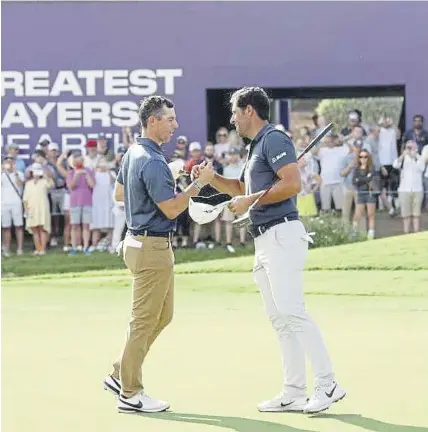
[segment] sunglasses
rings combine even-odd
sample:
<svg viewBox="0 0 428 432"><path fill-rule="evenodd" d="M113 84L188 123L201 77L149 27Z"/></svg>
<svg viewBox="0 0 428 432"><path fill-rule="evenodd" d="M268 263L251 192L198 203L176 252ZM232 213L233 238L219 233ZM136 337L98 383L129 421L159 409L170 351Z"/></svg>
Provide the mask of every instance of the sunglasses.
<svg viewBox="0 0 428 432"><path fill-rule="evenodd" d="M225 137L229 136L225 133L221 133L216 135L219 137Z"/></svg>

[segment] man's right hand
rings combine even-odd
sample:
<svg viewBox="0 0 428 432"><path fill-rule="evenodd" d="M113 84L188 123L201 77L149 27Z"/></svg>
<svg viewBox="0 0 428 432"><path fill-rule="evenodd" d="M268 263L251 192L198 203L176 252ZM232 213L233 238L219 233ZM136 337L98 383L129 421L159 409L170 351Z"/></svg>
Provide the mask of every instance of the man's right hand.
<svg viewBox="0 0 428 432"><path fill-rule="evenodd" d="M204 184L208 184L213 180L215 173L212 163L210 162L207 163L203 162L204 163L199 166L201 167L199 171L198 178L197 176L198 181Z"/></svg>
<svg viewBox="0 0 428 432"><path fill-rule="evenodd" d="M191 171L191 181L199 179L200 174L202 170L206 165L206 161L205 161L198 165L194 165Z"/></svg>

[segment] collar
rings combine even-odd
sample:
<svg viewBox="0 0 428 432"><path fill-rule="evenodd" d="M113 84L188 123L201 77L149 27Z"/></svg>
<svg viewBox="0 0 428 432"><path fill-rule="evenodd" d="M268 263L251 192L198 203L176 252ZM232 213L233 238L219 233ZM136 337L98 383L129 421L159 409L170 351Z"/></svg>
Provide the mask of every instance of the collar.
<svg viewBox="0 0 428 432"><path fill-rule="evenodd" d="M137 141L138 144L151 149L160 154L164 154L163 153L160 146L158 144L151 140L147 138L137 137L136 141Z"/></svg>
<svg viewBox="0 0 428 432"><path fill-rule="evenodd" d="M274 127L272 124L268 123L267 125L263 126L263 127L257 134L254 138L254 139L250 141L250 143L246 146L246 150L249 151L253 149L254 147L268 131L274 129Z"/></svg>
<svg viewBox="0 0 428 432"><path fill-rule="evenodd" d="M274 129L274 126L271 124L269 123L263 127L257 134L251 142L251 144L256 143L265 135L268 130Z"/></svg>

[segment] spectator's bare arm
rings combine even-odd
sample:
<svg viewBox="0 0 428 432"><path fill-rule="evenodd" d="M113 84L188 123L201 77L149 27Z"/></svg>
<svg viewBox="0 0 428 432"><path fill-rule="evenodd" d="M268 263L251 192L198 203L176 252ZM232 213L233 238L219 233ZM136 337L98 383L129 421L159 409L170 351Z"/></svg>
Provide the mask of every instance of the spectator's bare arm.
<svg viewBox="0 0 428 432"><path fill-rule="evenodd" d="M94 188L96 181L95 183L95 178L92 172L88 171L86 171L86 178L89 186L92 190Z"/></svg>
<svg viewBox="0 0 428 432"><path fill-rule="evenodd" d="M63 162L67 157L67 153L65 152L63 153L61 153L61 154L58 158L56 165L56 167L59 173L63 178L67 178L67 174L68 174L67 170L63 167Z"/></svg>
<svg viewBox="0 0 428 432"><path fill-rule="evenodd" d="M118 202L123 202L124 200L124 188L123 184L122 184L117 181L115 182L114 191L114 199Z"/></svg>

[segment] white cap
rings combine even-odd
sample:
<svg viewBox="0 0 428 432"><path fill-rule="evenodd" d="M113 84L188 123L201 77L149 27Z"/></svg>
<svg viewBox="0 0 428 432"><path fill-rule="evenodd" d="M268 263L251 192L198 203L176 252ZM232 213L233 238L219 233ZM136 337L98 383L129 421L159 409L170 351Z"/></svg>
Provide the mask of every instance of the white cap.
<svg viewBox="0 0 428 432"><path fill-rule="evenodd" d="M180 171L182 171L184 167L184 162L182 159L178 159L174 161L169 163L168 165L172 173L174 180L177 180L180 174Z"/></svg>
<svg viewBox="0 0 428 432"><path fill-rule="evenodd" d="M56 143L53 142L48 145L48 149L49 151L54 150L58 151L59 149L59 145Z"/></svg>
<svg viewBox="0 0 428 432"><path fill-rule="evenodd" d="M201 144L198 142L191 142L189 146L189 152L191 152L195 150L202 150Z"/></svg>
<svg viewBox="0 0 428 432"><path fill-rule="evenodd" d="M358 113L354 112L351 112L349 115L349 120L357 121L359 120L359 116Z"/></svg>
<svg viewBox="0 0 428 432"><path fill-rule="evenodd" d="M44 174L43 166L41 164L37 163L33 163L31 166L31 171L32 171L34 175L40 175L40 176Z"/></svg>
<svg viewBox="0 0 428 432"><path fill-rule="evenodd" d="M202 197L198 196L190 198L189 203L189 214L193 221L201 225L209 223L215 220L225 207L227 207L231 201L229 195L225 194L218 194L208 197Z"/></svg>

